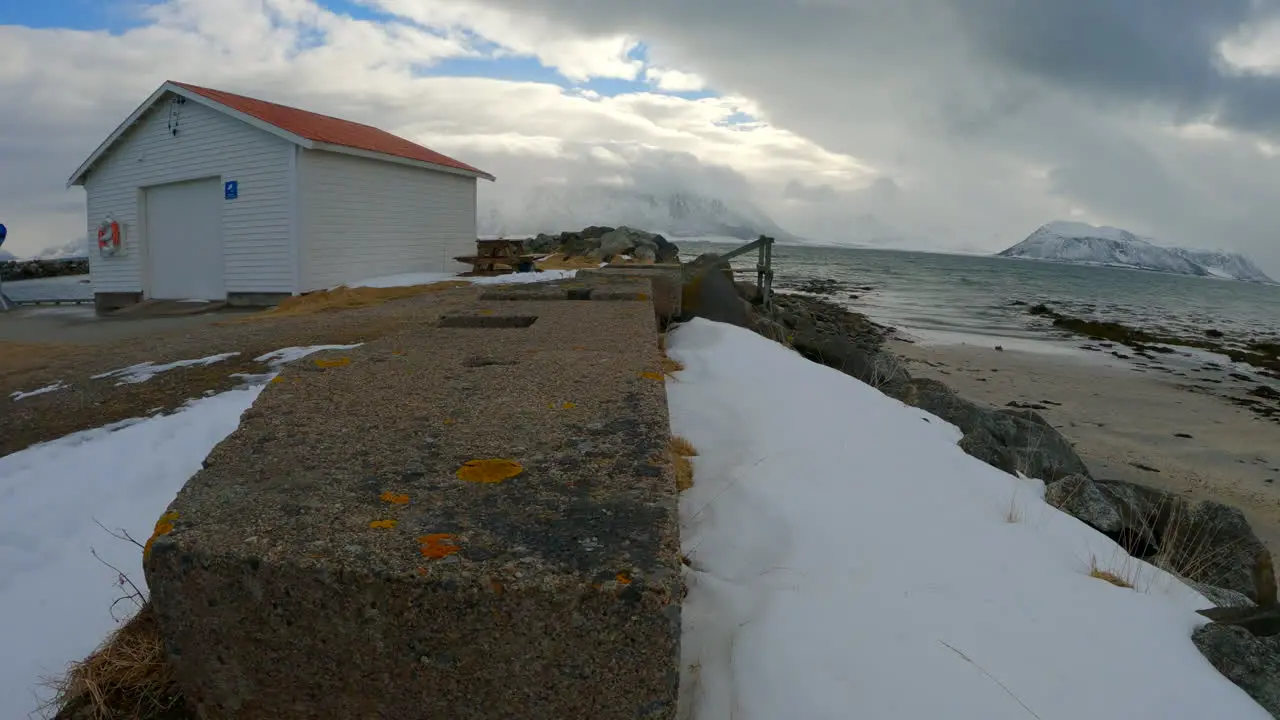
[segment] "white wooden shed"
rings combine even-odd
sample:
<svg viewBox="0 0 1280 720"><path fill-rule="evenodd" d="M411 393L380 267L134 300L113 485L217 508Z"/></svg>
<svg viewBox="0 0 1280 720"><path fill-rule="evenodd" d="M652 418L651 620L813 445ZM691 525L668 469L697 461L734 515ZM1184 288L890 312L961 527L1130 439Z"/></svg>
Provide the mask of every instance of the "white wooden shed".
<svg viewBox="0 0 1280 720"><path fill-rule="evenodd" d="M106 247L91 252L91 275L99 311L150 299L199 299L263 305L287 296L377 276L408 272L452 272L463 268L452 257L474 254L476 237L476 179L494 176L374 127L212 89L167 81L127 118L72 175L67 185L85 187L90 237L104 237ZM109 240L119 238L118 250Z"/></svg>

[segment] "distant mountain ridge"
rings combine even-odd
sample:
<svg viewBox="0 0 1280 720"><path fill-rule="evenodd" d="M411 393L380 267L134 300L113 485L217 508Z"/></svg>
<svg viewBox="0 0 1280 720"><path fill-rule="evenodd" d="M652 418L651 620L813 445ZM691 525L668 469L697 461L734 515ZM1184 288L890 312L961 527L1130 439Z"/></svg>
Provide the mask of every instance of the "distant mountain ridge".
<svg viewBox="0 0 1280 720"><path fill-rule="evenodd" d="M798 240L779 226L762 211L745 201L727 201L708 195L688 191L650 192L603 186L539 186L518 202L482 210L479 219L480 234L517 236L559 232L568 229L599 225L634 227L672 237L730 237L753 241L763 233L781 241Z"/></svg>
<svg viewBox="0 0 1280 720"><path fill-rule="evenodd" d="M1193 276L1222 278L1253 282L1274 283L1271 279L1246 256L1233 252L1200 250L1158 246L1124 229L1064 221L1055 221L1042 226L1021 242L997 254L997 256L1068 263L1125 267Z"/></svg>

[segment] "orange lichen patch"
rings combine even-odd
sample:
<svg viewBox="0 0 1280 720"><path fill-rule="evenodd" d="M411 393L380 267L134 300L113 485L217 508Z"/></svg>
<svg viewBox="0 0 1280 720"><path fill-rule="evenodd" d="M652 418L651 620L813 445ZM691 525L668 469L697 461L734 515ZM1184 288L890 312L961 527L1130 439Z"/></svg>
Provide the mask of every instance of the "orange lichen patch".
<svg viewBox="0 0 1280 720"><path fill-rule="evenodd" d="M279 376L275 376L277 377L273 377L270 381L272 383L279 383L284 381L284 378L283 378Z"/></svg>
<svg viewBox="0 0 1280 720"><path fill-rule="evenodd" d="M658 381L664 381L664 376L661 372L646 371L639 373L639 377L646 379Z"/></svg>
<svg viewBox="0 0 1280 720"><path fill-rule="evenodd" d="M334 368L348 366L351 362L350 358L344 357L340 358L328 359L323 359L323 358L314 360L314 364L320 368Z"/></svg>
<svg viewBox="0 0 1280 720"><path fill-rule="evenodd" d="M570 402L564 402L561 407L564 409L573 409L577 407L576 403Z"/></svg>
<svg viewBox="0 0 1280 720"><path fill-rule="evenodd" d="M179 518L179 514L175 511L168 511L160 516L153 529L153 533L144 545L143 551L144 561L148 559L155 540L162 536L169 534L174 530L174 522Z"/></svg>
<svg viewBox="0 0 1280 720"><path fill-rule="evenodd" d="M381 520L377 520L369 522L369 527L375 529L392 529L396 527L398 523L398 521L394 519L385 519Z"/></svg>
<svg viewBox="0 0 1280 720"><path fill-rule="evenodd" d="M625 586L631 584L631 579L624 573L618 573L615 578L618 584Z"/></svg>
<svg viewBox="0 0 1280 720"><path fill-rule="evenodd" d="M447 425L451 425L456 423L457 419L447 418L443 420L443 424Z"/></svg>
<svg viewBox="0 0 1280 720"><path fill-rule="evenodd" d="M379 496L382 501L389 503L400 505L407 504L409 501L409 496L406 494L399 494L389 491L385 491Z"/></svg>
<svg viewBox="0 0 1280 720"><path fill-rule="evenodd" d="M499 483L517 476L523 471L523 467L515 461L503 459L479 459L467 461L455 472L458 479L470 482L491 483Z"/></svg>
<svg viewBox="0 0 1280 720"><path fill-rule="evenodd" d="M505 589L501 582L494 580L490 580L490 586L491 590L496 594L502 594Z"/></svg>
<svg viewBox="0 0 1280 720"><path fill-rule="evenodd" d="M453 542L455 536L445 533L437 533L418 537L420 554L425 557L433 559L438 559L460 552L460 547Z"/></svg>
<svg viewBox="0 0 1280 720"><path fill-rule="evenodd" d="M397 356L403 356L407 354L404 351L400 350L396 350L391 352L391 354Z"/></svg>
<svg viewBox="0 0 1280 720"><path fill-rule="evenodd" d="M427 575L428 573L427 569L424 567L418 567L416 570L417 574L423 576Z"/></svg>

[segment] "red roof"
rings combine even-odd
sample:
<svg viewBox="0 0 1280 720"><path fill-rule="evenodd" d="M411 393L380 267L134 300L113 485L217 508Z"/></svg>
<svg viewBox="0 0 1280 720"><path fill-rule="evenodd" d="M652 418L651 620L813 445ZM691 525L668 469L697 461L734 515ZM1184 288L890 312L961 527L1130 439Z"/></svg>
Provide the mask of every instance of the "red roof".
<svg viewBox="0 0 1280 720"><path fill-rule="evenodd" d="M171 84L311 141L359 149L472 172L489 179L491 175L464 163L374 127L278 104L199 86L171 81Z"/></svg>

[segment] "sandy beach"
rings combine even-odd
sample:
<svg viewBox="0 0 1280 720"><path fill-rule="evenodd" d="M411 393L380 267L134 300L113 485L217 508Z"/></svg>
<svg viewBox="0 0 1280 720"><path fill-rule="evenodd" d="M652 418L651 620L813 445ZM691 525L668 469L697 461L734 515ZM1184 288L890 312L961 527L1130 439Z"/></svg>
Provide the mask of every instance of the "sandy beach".
<svg viewBox="0 0 1280 720"><path fill-rule="evenodd" d="M990 345L896 341L888 347L905 360L912 375L939 379L967 399L1002 407L1014 402L1032 406L1074 443L1096 478L1131 481L1175 492L1193 499L1212 499L1240 508L1273 554L1280 553L1280 425L1218 396L1186 388L1198 387L1184 379L1189 373L1168 369L1157 371L1066 343L1005 343L1005 350L995 350L996 339Z"/></svg>

